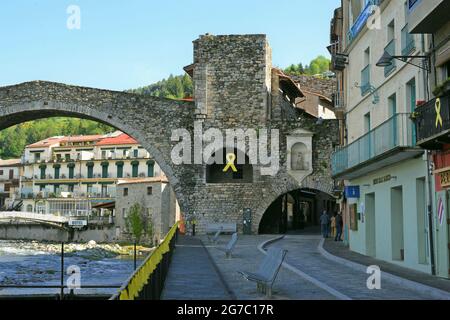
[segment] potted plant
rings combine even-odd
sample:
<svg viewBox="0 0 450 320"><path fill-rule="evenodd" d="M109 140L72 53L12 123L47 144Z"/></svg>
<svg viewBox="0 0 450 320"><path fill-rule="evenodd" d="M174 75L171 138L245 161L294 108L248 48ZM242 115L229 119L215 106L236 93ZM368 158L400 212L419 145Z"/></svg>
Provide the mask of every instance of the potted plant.
<svg viewBox="0 0 450 320"><path fill-rule="evenodd" d="M433 90L433 94L437 97L439 97L450 91L450 77L449 77Z"/></svg>

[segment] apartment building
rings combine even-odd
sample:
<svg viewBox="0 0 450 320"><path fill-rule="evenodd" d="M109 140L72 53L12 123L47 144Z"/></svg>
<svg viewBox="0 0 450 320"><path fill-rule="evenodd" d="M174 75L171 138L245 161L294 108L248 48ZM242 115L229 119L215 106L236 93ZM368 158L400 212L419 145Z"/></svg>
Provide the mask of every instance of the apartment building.
<svg viewBox="0 0 450 320"><path fill-rule="evenodd" d="M444 278L450 278L450 217L449 213L450 175L450 66L450 1L440 0L408 0L408 22L411 32L420 36L425 34L426 43L429 53L428 61L430 74L428 84L430 95L427 100L417 108L414 117L417 128L417 144L428 150L432 172L433 188L431 194L432 200L434 239L433 246L435 254L435 274Z"/></svg>
<svg viewBox="0 0 450 320"><path fill-rule="evenodd" d="M21 159L11 159L9 160L0 160L0 209L6 209L10 208L13 204L15 197L15 195L19 187L19 178L21 167Z"/></svg>
<svg viewBox="0 0 450 320"><path fill-rule="evenodd" d="M159 176L163 174L158 166L146 150L141 147L136 140L121 132L117 131L111 134L105 135L73 136L69 137L63 136L53 137L28 145L25 149L22 161L23 167L23 175L20 180L20 196L23 202L22 211L54 214L61 215L77 215L84 216L90 213L93 206L103 203L115 201L117 180L124 178L131 179Z"/></svg>
<svg viewBox="0 0 450 320"><path fill-rule="evenodd" d="M432 239L427 210L430 200L427 157L423 149L416 145L417 134L413 118L416 107L428 99L427 80L429 75L422 58L426 55L425 36L410 33L408 1L386 0L343 0L341 7L335 11L331 27L331 44L329 49L333 56L332 65L337 75L337 90L334 96L335 111L341 125L341 146L332 154L332 169L334 178L340 181L343 191L340 203L345 222L345 240L353 251L427 273L432 273L432 257L430 250ZM392 56L408 56L403 59L396 59Z"/></svg>

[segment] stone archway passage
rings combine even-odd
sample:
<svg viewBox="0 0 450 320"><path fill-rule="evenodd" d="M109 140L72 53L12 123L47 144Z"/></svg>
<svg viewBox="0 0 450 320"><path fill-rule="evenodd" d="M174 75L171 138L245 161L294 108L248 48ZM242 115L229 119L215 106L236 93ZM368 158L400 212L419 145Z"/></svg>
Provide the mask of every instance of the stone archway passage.
<svg viewBox="0 0 450 320"><path fill-rule="evenodd" d="M272 234L298 232L320 232L319 225L319 217L322 211L326 209L329 214L333 214L336 208L335 198L327 193L318 190L301 188L301 189L294 190L280 196L268 207L263 216L259 225L259 234Z"/></svg>
<svg viewBox="0 0 450 320"><path fill-rule="evenodd" d="M129 93L105 90L74 86L49 82L35 81L0 88L0 130L23 122L50 117L59 116L75 117L93 120L107 124L120 130L135 138L153 157L167 176L174 190L182 210L186 209L187 205L183 193L182 178L186 173L187 168L182 166L174 166L170 158L171 146L170 138L172 130L179 128L189 128L193 120L193 103L133 94Z"/></svg>

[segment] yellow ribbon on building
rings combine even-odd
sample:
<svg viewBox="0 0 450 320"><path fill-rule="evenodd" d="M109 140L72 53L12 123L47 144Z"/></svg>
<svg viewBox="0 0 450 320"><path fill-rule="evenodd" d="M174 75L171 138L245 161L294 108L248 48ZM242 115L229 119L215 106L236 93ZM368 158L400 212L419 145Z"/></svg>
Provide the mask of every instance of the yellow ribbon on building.
<svg viewBox="0 0 450 320"><path fill-rule="evenodd" d="M223 170L223 172L226 172L231 168L233 172L237 172L237 168L236 168L234 163L236 159L236 155L234 153L230 153L226 155L227 160L227 164Z"/></svg>
<svg viewBox="0 0 450 320"><path fill-rule="evenodd" d="M441 102L439 98L437 98L436 101L435 105L436 117L436 127L437 129L439 124L440 125L442 129L443 125L443 120L441 114Z"/></svg>

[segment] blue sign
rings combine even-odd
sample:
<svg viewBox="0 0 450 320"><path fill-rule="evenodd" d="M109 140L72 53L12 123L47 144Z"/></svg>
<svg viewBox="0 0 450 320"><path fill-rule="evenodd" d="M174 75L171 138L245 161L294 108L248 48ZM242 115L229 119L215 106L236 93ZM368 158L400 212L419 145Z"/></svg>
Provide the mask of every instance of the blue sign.
<svg viewBox="0 0 450 320"><path fill-rule="evenodd" d="M346 186L345 189L345 194L346 198L360 198L360 186Z"/></svg>

